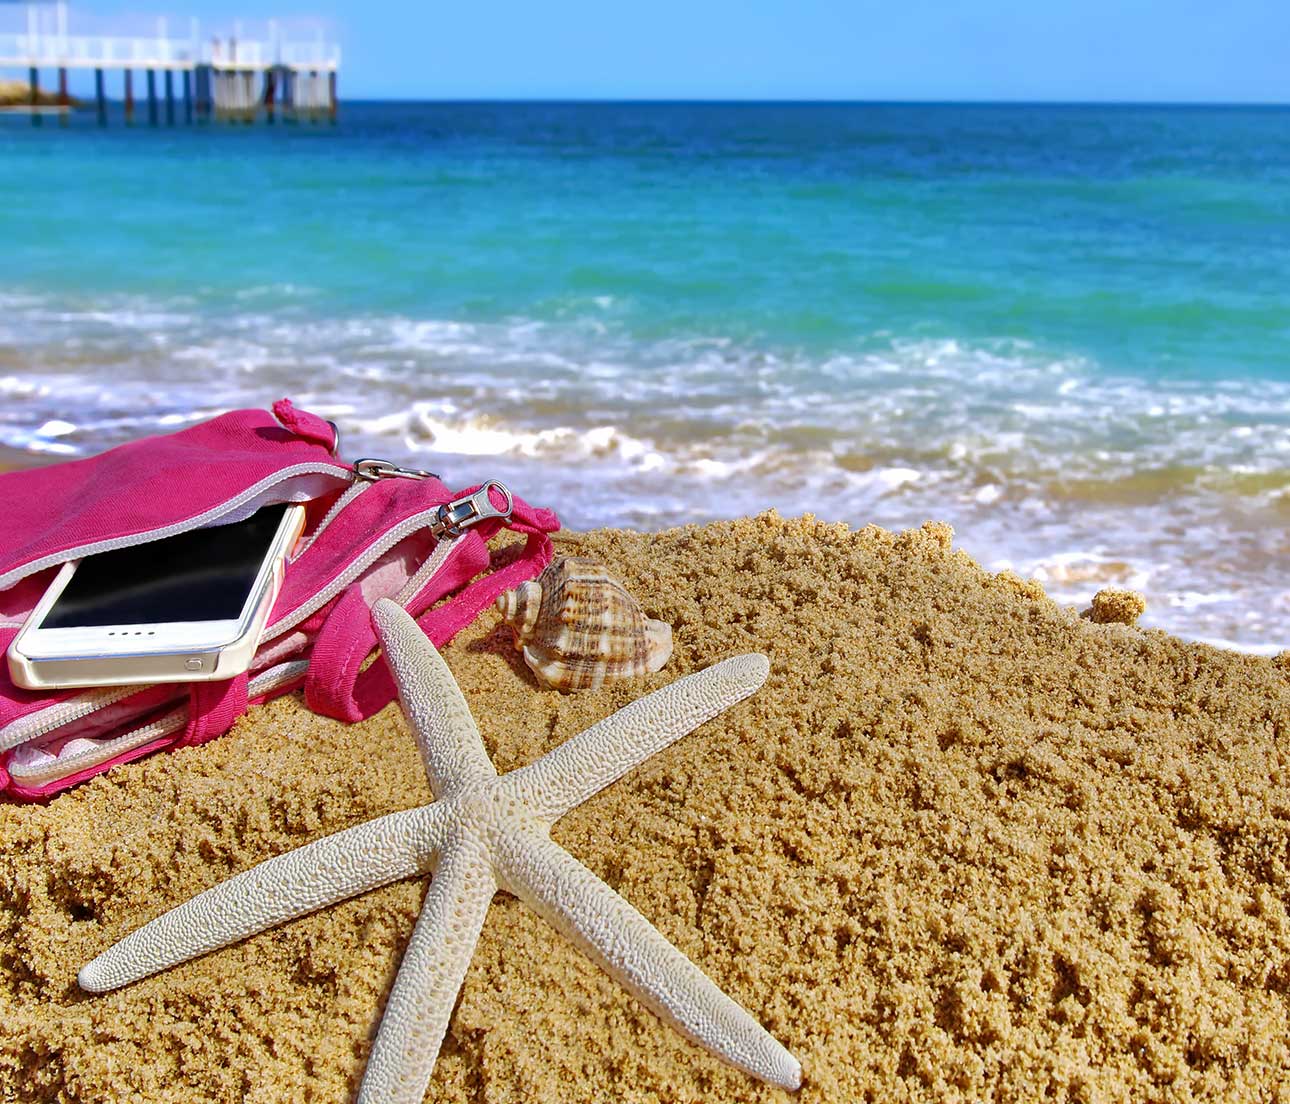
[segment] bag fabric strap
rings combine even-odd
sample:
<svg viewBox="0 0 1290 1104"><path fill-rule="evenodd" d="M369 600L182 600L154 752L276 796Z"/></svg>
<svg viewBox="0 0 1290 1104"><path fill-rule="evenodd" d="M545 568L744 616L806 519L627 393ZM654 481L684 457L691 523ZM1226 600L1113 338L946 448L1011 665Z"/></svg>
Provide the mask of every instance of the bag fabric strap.
<svg viewBox="0 0 1290 1104"><path fill-rule="evenodd" d="M173 742L176 747L192 746L203 743L228 731L247 708L249 677L245 672L230 680L191 683L188 721L184 732Z"/></svg>
<svg viewBox="0 0 1290 1104"><path fill-rule="evenodd" d="M367 600L356 583L348 589L315 639L305 683L306 704L312 711L349 722L360 720L382 709L394 697L395 687L381 663L374 663L364 670L362 665L377 643ZM485 568L490 560L486 546L478 534L470 533L456 539L440 569L406 605L414 615Z"/></svg>

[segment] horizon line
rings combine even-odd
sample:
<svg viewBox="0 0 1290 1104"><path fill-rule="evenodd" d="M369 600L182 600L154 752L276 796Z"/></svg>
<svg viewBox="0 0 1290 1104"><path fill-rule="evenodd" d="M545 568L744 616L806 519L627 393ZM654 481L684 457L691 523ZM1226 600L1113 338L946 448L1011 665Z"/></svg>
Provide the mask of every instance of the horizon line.
<svg viewBox="0 0 1290 1104"><path fill-rule="evenodd" d="M359 95L348 99L342 98L341 103L471 104L598 105L673 105L878 106L1033 106L1056 107L1200 107L1223 108L1290 108L1290 100L1242 100L1030 99L992 99L986 98L942 99L820 98L682 97L480 96L434 96L428 97Z"/></svg>

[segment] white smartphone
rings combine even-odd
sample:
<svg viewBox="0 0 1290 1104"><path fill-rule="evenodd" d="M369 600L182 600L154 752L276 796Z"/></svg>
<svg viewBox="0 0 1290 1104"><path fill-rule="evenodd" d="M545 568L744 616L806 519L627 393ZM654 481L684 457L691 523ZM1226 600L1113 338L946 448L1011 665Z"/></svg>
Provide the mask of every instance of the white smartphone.
<svg viewBox="0 0 1290 1104"><path fill-rule="evenodd" d="M8 649L9 674L18 686L37 689L228 679L248 669L279 589L287 560L302 531L305 515L303 506L266 506L245 519L93 555L64 565Z"/></svg>

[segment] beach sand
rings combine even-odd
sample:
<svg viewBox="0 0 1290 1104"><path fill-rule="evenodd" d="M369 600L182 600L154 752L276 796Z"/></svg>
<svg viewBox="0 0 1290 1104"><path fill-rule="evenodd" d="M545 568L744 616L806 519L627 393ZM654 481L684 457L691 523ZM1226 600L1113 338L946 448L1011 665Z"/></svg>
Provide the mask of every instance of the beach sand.
<svg viewBox="0 0 1290 1104"><path fill-rule="evenodd" d="M764 650L773 664L768 685L565 817L554 837L611 884L803 1060L802 1101L1290 1100L1290 769L1290 661L1223 652L1124 625L1139 605L1110 595L1085 619L1014 576L984 573L940 525L898 535L770 516L647 535L605 530L561 540L560 550L601 556L675 633L675 656L658 676L576 696L538 690L492 611L445 650L500 771L522 765L644 691L731 654ZM118 769L42 807L0 807L0 1101L347 1101L353 1093L427 881L421 878L379 890L102 997L77 991L77 967L149 918L264 858L380 814L430 800L421 767L397 706L352 728L312 715L291 697L255 710L222 740ZM437 1101L775 1101L790 1097L727 1068L662 1024L511 896L498 894L485 926L427 1096Z"/></svg>

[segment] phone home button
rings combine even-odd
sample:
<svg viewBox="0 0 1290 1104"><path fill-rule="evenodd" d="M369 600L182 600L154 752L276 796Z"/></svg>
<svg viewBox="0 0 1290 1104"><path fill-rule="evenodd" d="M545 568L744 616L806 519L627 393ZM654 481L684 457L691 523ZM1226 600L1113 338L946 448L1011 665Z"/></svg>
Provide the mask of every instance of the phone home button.
<svg viewBox="0 0 1290 1104"><path fill-rule="evenodd" d="M185 661L185 666L186 670L194 672L201 671L203 668L203 660L199 658L191 658Z"/></svg>

